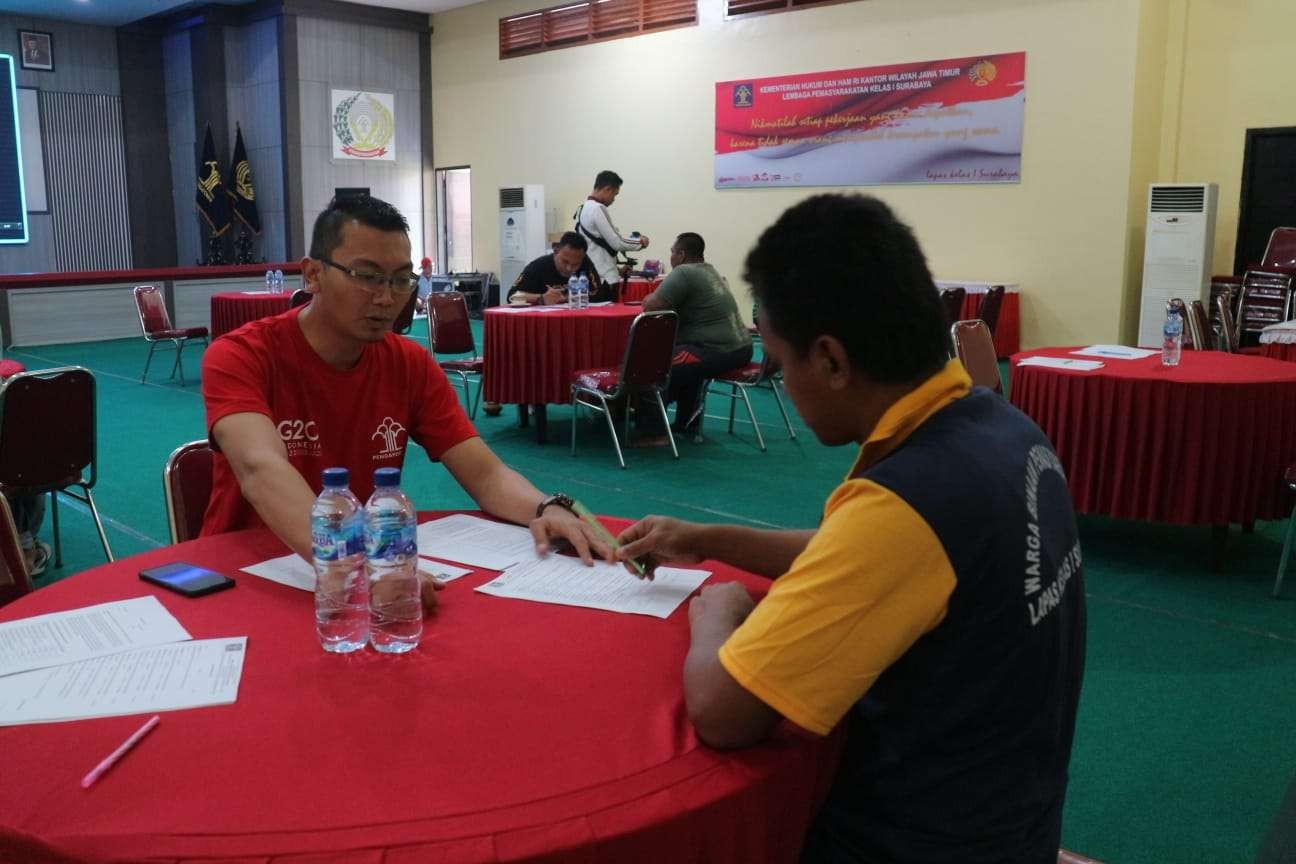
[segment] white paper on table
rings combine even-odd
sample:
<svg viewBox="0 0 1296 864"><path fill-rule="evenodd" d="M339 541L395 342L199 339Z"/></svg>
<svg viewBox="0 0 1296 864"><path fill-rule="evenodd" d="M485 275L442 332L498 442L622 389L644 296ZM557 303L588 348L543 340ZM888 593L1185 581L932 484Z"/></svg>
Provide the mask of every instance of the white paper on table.
<svg viewBox="0 0 1296 864"><path fill-rule="evenodd" d="M653 581L631 575L620 565L597 561L591 566L584 565L579 559L559 554L510 567L494 580L475 589L480 592L500 597L583 607L630 614L642 614L665 619L710 575L709 571L664 567L655 568Z"/></svg>
<svg viewBox="0 0 1296 864"><path fill-rule="evenodd" d="M243 571L280 584L306 591L314 592L317 580L313 565L294 553L277 558L268 560L242 568ZM418 568L420 572L436 577L444 581L451 581L473 571L461 568L440 562L420 559Z"/></svg>
<svg viewBox="0 0 1296 864"><path fill-rule="evenodd" d="M126 715L235 703L246 651L246 636L218 639L198 640L143 648L49 668L21 673L0 679L0 726Z"/></svg>
<svg viewBox="0 0 1296 864"><path fill-rule="evenodd" d="M1100 361L1084 360L1065 358L1041 356L1034 356L1020 360L1017 366L1033 366L1049 368L1068 369L1076 371L1092 371L1103 367L1104 363Z"/></svg>
<svg viewBox="0 0 1296 864"><path fill-rule="evenodd" d="M141 647L188 640L192 637L154 595L140 597L42 615L0 624L0 676L103 656Z"/></svg>
<svg viewBox="0 0 1296 864"><path fill-rule="evenodd" d="M272 293L264 290L256 291L250 290L239 292L249 296L266 295Z"/></svg>
<svg viewBox="0 0 1296 864"><path fill-rule="evenodd" d="M504 305L491 308L493 312L514 313L525 312L535 308L529 305L514 304Z"/></svg>
<svg viewBox="0 0 1296 864"><path fill-rule="evenodd" d="M419 553L492 570L502 570L517 563L536 559L535 542L529 530L518 526L504 524L464 514L456 514L420 524L417 530L417 541Z"/></svg>
<svg viewBox="0 0 1296 864"><path fill-rule="evenodd" d="M1161 351L1152 349L1144 349L1118 345L1099 344L1069 352L1074 355L1085 356L1093 356L1132 360L1145 358L1157 355Z"/></svg>
<svg viewBox="0 0 1296 864"><path fill-rule="evenodd" d="M586 304L588 308L608 306L612 305L612 301L599 301Z"/></svg>

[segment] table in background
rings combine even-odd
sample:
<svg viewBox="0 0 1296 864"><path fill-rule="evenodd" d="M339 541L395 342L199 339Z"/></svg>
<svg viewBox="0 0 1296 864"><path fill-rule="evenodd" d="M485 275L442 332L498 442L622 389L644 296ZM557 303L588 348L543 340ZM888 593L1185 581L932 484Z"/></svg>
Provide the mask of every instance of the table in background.
<svg viewBox="0 0 1296 864"><path fill-rule="evenodd" d="M1263 329L1259 336L1260 352L1262 356L1290 362L1296 362L1296 321L1288 321L1282 323L1268 326Z"/></svg>
<svg viewBox="0 0 1296 864"><path fill-rule="evenodd" d="M236 329L246 323L286 311L290 306L291 294L286 292L277 294L262 292L225 292L211 295L211 337L214 339Z"/></svg>
<svg viewBox="0 0 1296 864"><path fill-rule="evenodd" d="M620 299L623 302L640 302L659 287L663 281L662 277L650 279L642 277L632 277L622 283Z"/></svg>
<svg viewBox="0 0 1296 864"><path fill-rule="evenodd" d="M326 655L315 638L312 594L236 572L238 567L287 552L267 529L204 538L108 564L40 589L0 610L2 621L152 593L197 639L247 635L247 652L236 704L165 713L154 732L88 791L79 778L140 725L140 715L0 729L0 860L44 861L85 860L250 861L309 859L313 863L356 861L796 861L804 831L834 772L841 736L818 739L781 729L767 745L734 752L718 752L699 744L683 705L681 671L690 638L685 604L665 619L490 597L471 590L495 575L481 570L450 584L427 622L421 646L403 657ZM182 559L236 576L235 589L189 600L139 581L139 569ZM709 562L714 575L763 591L767 581Z"/></svg>
<svg viewBox="0 0 1296 864"><path fill-rule="evenodd" d="M1210 351L1184 351L1179 367L1163 367L1159 355L1137 360L1105 359L1102 369L1087 372L1040 367L1018 367L1018 361L1029 356L1070 356L1071 348L1050 348L1013 355L1010 364L1010 400L1036 422L1054 445L1064 468L1076 510L1134 520L1220 526L1286 517L1289 508L1282 473L1296 455L1296 366L1265 358Z"/></svg>
<svg viewBox="0 0 1296 864"><path fill-rule="evenodd" d="M963 288L965 293L961 316L964 321L977 318L981 301L990 287L1001 286L1006 288L994 334L994 341L997 358L1009 357L1020 350L1020 292L1018 284L952 280L936 280L937 289Z"/></svg>
<svg viewBox="0 0 1296 864"><path fill-rule="evenodd" d="M553 309L513 312L504 307L486 309L484 331L485 357L483 398L488 401L520 405L525 418L525 405L534 406L538 440L544 444L546 433L545 405L550 404L570 404L572 379L575 372L584 369L621 366L628 341L630 326L643 307L613 304L582 310Z"/></svg>

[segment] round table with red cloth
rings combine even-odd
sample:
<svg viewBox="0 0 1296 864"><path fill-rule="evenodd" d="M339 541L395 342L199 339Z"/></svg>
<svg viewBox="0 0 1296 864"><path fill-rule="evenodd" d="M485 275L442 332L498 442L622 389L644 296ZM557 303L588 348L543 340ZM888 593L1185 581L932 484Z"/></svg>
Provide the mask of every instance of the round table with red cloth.
<svg viewBox="0 0 1296 864"><path fill-rule="evenodd" d="M484 328L485 357L483 398L491 402L525 404L570 404L572 375L583 368L620 367L628 341L630 326L643 307L613 304L576 311L563 308L537 307L520 311L503 306L486 310Z"/></svg>
<svg viewBox="0 0 1296 864"><path fill-rule="evenodd" d="M1084 371L1017 365L1030 356L1074 357L1072 348L1050 348L1013 355L1010 365L1010 400L1037 423L1052 442L1065 469L1076 512L1184 525L1201 524L1221 525L1285 518L1290 507L1282 474L1296 455L1296 366L1261 357L1210 351L1184 351L1179 367L1163 367L1159 355L1135 360L1105 359L1103 369Z"/></svg>
<svg viewBox="0 0 1296 864"><path fill-rule="evenodd" d="M1288 343L1274 342L1260 345L1260 353L1263 357L1290 362L1296 362L1296 343Z"/></svg>
<svg viewBox="0 0 1296 864"><path fill-rule="evenodd" d="M622 302L639 302L655 291L662 284L663 278L648 279L641 277L633 277L622 283L620 298Z"/></svg>
<svg viewBox="0 0 1296 864"><path fill-rule="evenodd" d="M54 583L0 609L0 622L148 594L158 597L195 639L247 635L247 652L236 704L169 712L143 741L87 791L79 779L141 725L140 715L0 728L0 861L42 862L146 860L224 862L610 861L645 862L796 861L805 829L835 770L842 736L818 739L781 727L767 744L726 753L699 744L683 704L681 671L689 640L686 603L664 619L492 597L472 590L496 574L478 570L449 584L426 621L422 644L405 656L327 655L317 644L312 594L238 572L237 568L287 552L266 529L257 529L196 540L121 560ZM180 559L235 576L234 589L191 600L140 581L139 570ZM714 576L764 591L764 580L709 561ZM624 520L605 520L614 531Z"/></svg>
<svg viewBox="0 0 1296 864"><path fill-rule="evenodd" d="M289 308L292 296L290 292L275 294L260 292L223 292L211 295L211 338L216 338L234 330L246 323L283 312Z"/></svg>

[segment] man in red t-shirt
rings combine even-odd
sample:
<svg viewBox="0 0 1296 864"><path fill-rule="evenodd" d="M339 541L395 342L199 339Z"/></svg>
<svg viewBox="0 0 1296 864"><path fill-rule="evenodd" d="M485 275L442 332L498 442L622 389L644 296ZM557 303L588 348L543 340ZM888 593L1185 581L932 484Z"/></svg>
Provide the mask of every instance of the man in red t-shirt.
<svg viewBox="0 0 1296 864"><path fill-rule="evenodd" d="M498 459L478 437L441 369L421 346L391 332L392 324L416 286L406 219L388 203L366 196L334 200L316 220L309 257L302 259L303 280L313 302L274 317L253 322L215 341L204 355L202 380L209 435L214 451L213 488L202 531L205 536L265 524L293 550L309 560L311 553L309 514L325 466L349 467L353 490L363 502L371 493L374 468L401 466L411 437L444 465L484 511L516 523L529 524L541 553L556 539L567 539L587 562L592 551L610 559L611 550L568 510L570 498L545 495ZM434 605L433 582L424 586L424 603Z"/></svg>

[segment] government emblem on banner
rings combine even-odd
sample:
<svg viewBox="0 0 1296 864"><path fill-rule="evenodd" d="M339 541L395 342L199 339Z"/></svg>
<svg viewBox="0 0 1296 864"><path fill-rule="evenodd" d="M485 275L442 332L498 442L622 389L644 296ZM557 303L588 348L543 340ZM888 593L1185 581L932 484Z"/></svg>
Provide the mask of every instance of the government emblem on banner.
<svg viewBox="0 0 1296 864"><path fill-rule="evenodd" d="M333 158L395 161L395 143L394 94L359 91L332 90L332 118Z"/></svg>
<svg viewBox="0 0 1296 864"><path fill-rule="evenodd" d="M970 81L977 87L983 87L987 86L997 78L997 69L994 63L988 60L981 60L973 65L969 70L968 76Z"/></svg>
<svg viewBox="0 0 1296 864"><path fill-rule="evenodd" d="M753 104L753 87L751 83L744 82L733 85L733 107L738 108L750 108Z"/></svg>

